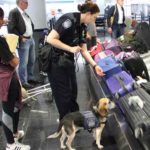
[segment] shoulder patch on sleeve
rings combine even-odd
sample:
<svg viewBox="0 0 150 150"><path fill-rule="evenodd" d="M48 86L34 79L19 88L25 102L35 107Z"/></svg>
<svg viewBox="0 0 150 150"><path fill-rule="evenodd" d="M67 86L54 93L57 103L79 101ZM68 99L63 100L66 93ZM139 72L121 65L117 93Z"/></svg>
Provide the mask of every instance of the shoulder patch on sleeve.
<svg viewBox="0 0 150 150"><path fill-rule="evenodd" d="M62 25L66 30L68 28L71 27L72 23L70 19L67 19Z"/></svg>

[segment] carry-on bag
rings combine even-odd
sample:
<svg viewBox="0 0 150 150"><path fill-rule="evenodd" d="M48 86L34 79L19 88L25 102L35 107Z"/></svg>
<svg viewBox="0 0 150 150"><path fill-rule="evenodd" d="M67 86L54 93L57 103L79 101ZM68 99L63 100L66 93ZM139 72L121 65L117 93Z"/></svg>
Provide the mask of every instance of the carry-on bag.
<svg viewBox="0 0 150 150"><path fill-rule="evenodd" d="M142 76L141 77L148 80L149 82L149 74L145 63L141 57L140 57L138 53L134 52L131 53L133 54L129 57L124 58L123 61L125 67L130 73L134 79L138 76Z"/></svg>
<svg viewBox="0 0 150 150"><path fill-rule="evenodd" d="M115 40L117 39L113 39L109 42L105 42L104 45L103 43L105 50L110 50L116 55L122 51L123 51L119 42L120 41Z"/></svg>
<svg viewBox="0 0 150 150"><path fill-rule="evenodd" d="M120 63L118 62L117 61L113 56L109 56L107 57L106 57L102 59L98 62L98 64L103 70L105 74L104 78L108 78L114 74L115 74L122 71L122 67Z"/></svg>
<svg viewBox="0 0 150 150"><path fill-rule="evenodd" d="M112 94L116 97L114 98L119 98L120 96L124 96L125 94L130 92L134 90L135 88L135 81L132 77L132 76L127 73L126 71L121 71L123 72L120 72L111 76L111 77L106 80L106 83L111 93Z"/></svg>
<svg viewBox="0 0 150 150"><path fill-rule="evenodd" d="M97 44L95 46L91 47L89 52L92 57L94 58L96 54L97 54L103 50L104 49L102 45L100 44L102 43L97 42Z"/></svg>
<svg viewBox="0 0 150 150"><path fill-rule="evenodd" d="M150 48L150 25L146 22L143 22L139 23L136 27L135 31L136 35L135 36L140 39L143 43L144 44L146 45L147 50L149 50Z"/></svg>
<svg viewBox="0 0 150 150"><path fill-rule="evenodd" d="M146 82L148 83L142 83L141 86L146 92L150 94L150 82Z"/></svg>
<svg viewBox="0 0 150 150"><path fill-rule="evenodd" d="M141 88L138 88L138 89L120 98L117 102L118 103L120 108L125 116L134 133L135 137L139 139L144 138L150 134L150 95L145 91Z"/></svg>
<svg viewBox="0 0 150 150"><path fill-rule="evenodd" d="M100 61L100 59L102 59L108 56L114 56L114 53L110 50L105 50L101 52L99 52L99 53L95 55L94 59L96 63Z"/></svg>

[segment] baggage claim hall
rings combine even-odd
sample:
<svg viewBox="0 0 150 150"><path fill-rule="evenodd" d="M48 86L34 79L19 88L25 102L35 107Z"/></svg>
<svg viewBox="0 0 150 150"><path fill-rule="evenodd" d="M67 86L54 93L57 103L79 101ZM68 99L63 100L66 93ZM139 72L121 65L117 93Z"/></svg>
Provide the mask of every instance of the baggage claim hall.
<svg viewBox="0 0 150 150"><path fill-rule="evenodd" d="M69 150L96 150L100 149L109 150L150 150L150 50L150 0L50 0L1 0L0 3L0 150L58 150L62 149Z"/></svg>

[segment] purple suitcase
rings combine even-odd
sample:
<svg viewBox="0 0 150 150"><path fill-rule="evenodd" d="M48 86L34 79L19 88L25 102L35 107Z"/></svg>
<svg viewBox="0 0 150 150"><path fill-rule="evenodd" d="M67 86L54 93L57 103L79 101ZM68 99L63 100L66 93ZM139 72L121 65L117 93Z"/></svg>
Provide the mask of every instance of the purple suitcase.
<svg viewBox="0 0 150 150"><path fill-rule="evenodd" d="M127 73L126 71L122 71L122 72L116 74L106 80L106 83L112 95L113 94L114 96L118 96L115 94L119 94L119 96L124 96L125 94L130 92L134 90L135 81L132 77L132 76ZM115 97L118 98L120 97Z"/></svg>

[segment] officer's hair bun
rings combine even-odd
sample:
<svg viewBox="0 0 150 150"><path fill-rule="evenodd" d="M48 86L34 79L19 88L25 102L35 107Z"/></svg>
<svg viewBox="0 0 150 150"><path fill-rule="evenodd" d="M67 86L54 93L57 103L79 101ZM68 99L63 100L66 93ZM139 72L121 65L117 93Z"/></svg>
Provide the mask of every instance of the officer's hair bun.
<svg viewBox="0 0 150 150"><path fill-rule="evenodd" d="M100 10L98 6L96 5L98 4L92 3L85 3L83 4L78 4L78 10L82 13L91 12L91 14L94 14L100 12Z"/></svg>
<svg viewBox="0 0 150 150"><path fill-rule="evenodd" d="M82 7L82 5L78 4L78 9L81 13Z"/></svg>

